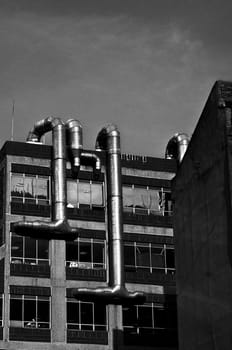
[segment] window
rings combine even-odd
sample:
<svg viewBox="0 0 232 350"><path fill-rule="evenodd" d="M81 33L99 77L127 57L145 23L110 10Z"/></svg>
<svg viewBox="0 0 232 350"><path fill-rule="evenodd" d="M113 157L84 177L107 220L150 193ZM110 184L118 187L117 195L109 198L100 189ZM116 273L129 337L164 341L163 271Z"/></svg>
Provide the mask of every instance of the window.
<svg viewBox="0 0 232 350"><path fill-rule="evenodd" d="M66 242L66 266L75 268L94 269L106 269L105 262L105 241L101 240L93 239L85 239L79 238L73 242Z"/></svg>
<svg viewBox="0 0 232 350"><path fill-rule="evenodd" d="M123 324L124 330L138 334L152 334L154 330L171 329L177 329L177 322L176 307L167 304L161 303L146 303L142 305L136 305L127 307L123 307Z"/></svg>
<svg viewBox="0 0 232 350"><path fill-rule="evenodd" d="M50 328L50 297L44 296L39 296L17 295L10 295L10 326L14 327L37 328Z"/></svg>
<svg viewBox="0 0 232 350"><path fill-rule="evenodd" d="M131 212L136 214L157 215L172 215L172 211L171 192L165 189L161 188L154 188L147 186L146 187L131 185L133 186L123 186L123 203L124 211Z"/></svg>
<svg viewBox="0 0 232 350"><path fill-rule="evenodd" d="M101 330L107 330L106 306L102 304L97 304L89 302L82 302L68 297L67 302L67 328L75 330L90 330L94 331Z"/></svg>
<svg viewBox="0 0 232 350"><path fill-rule="evenodd" d="M24 237L16 235L15 233L11 233L11 263L21 263L30 264L49 265L49 258L48 254L49 246L49 241L45 240L41 240L33 239L29 237Z"/></svg>
<svg viewBox="0 0 232 350"><path fill-rule="evenodd" d="M32 175L12 173L11 176L11 201L14 202L27 203L43 205L49 205L49 177L47 176Z"/></svg>
<svg viewBox="0 0 232 350"><path fill-rule="evenodd" d="M91 181L73 180L68 180L67 183L67 199L68 207L73 208L71 207L75 207L79 208L82 205L93 207L91 206L102 206L104 205L103 196L103 184L101 183Z"/></svg>
<svg viewBox="0 0 232 350"><path fill-rule="evenodd" d="M165 245L167 244L159 245L148 243L143 243L143 244L135 242L130 244L129 242L124 244L124 255L125 267L126 271L145 270L151 273L156 271L156 272L160 271L166 274L168 273L175 274L175 263L174 250L173 246Z"/></svg>
<svg viewBox="0 0 232 350"><path fill-rule="evenodd" d="M0 327L4 326L3 325L3 301L4 299L3 294L0 294Z"/></svg>

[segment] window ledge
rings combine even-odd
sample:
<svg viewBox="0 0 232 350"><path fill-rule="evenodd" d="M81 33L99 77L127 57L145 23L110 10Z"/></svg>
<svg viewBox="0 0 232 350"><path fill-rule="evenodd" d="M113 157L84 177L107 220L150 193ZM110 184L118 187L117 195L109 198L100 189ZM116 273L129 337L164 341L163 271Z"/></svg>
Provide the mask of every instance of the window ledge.
<svg viewBox="0 0 232 350"><path fill-rule="evenodd" d="M106 281L106 270L102 269L86 269L74 268L66 267L66 279L69 280L85 280L102 281Z"/></svg>
<svg viewBox="0 0 232 350"><path fill-rule="evenodd" d="M25 341L44 342L51 342L51 334L50 329L31 328L11 327L9 329L9 340Z"/></svg>
<svg viewBox="0 0 232 350"><path fill-rule="evenodd" d="M175 275L162 273L160 272L155 272L151 273L147 271L142 270L140 271L133 271L135 272L127 271L125 273L125 278L127 283L137 283L148 284L161 283L166 284L175 285Z"/></svg>
<svg viewBox="0 0 232 350"><path fill-rule="evenodd" d="M26 276L35 277L33 276L44 278L50 278L50 266L48 265L37 265L25 264L11 263L10 266L10 274L16 276Z"/></svg>
<svg viewBox="0 0 232 350"><path fill-rule="evenodd" d="M30 216L38 215L44 217L50 217L50 206L48 205L38 205L34 204L24 203L11 202L11 214L24 215L32 215Z"/></svg>
<svg viewBox="0 0 232 350"><path fill-rule="evenodd" d="M67 343L73 343L92 344L98 344L107 345L108 343L108 335L107 331L93 331L75 330L67 330Z"/></svg>

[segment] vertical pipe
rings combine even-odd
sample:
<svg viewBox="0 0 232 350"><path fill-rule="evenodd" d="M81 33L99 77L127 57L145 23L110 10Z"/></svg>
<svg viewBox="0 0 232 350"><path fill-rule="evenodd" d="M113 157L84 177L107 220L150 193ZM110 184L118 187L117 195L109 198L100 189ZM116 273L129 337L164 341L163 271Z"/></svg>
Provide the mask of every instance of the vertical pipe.
<svg viewBox="0 0 232 350"><path fill-rule="evenodd" d="M52 131L53 146L52 165L53 184L52 199L52 222L36 221L22 221L14 223L14 230L18 235L29 236L35 238L66 240L74 240L78 235L79 229L70 227L67 220L67 211L66 206L67 202L66 185L66 130L62 121L58 118L49 117L36 123L33 129L29 133L27 140L29 142L39 142L41 137L48 131Z"/></svg>
<svg viewBox="0 0 232 350"><path fill-rule="evenodd" d="M124 258L122 242L123 223L122 220L122 195L121 172L120 133L115 127L115 129L107 131L107 136L106 145L107 153L106 157L107 161L106 169L107 185L107 207L108 229L108 234L110 254L109 255L110 286L117 286L124 287L125 283L124 272ZM99 137L98 141L102 142Z"/></svg>
<svg viewBox="0 0 232 350"><path fill-rule="evenodd" d="M98 135L96 143L96 149L100 151L106 151L106 171L107 199L107 221L108 233L109 255L109 284L107 287L91 289L93 288L79 288L73 292L76 299L86 301L99 301L106 304L122 305L123 304L135 304L144 303L146 298L143 292L130 292L125 288L124 265L124 258L122 234L123 230L122 207L122 194L121 171L120 133L114 125L110 125L102 129Z"/></svg>
<svg viewBox="0 0 232 350"><path fill-rule="evenodd" d="M55 221L62 220L66 220L67 216L66 211L67 196L66 185L66 149L64 146L66 142L65 128L62 122L53 128L52 138L53 140L53 155L52 164L53 180L54 178L53 184L54 188L52 192L53 192L53 208L52 219Z"/></svg>

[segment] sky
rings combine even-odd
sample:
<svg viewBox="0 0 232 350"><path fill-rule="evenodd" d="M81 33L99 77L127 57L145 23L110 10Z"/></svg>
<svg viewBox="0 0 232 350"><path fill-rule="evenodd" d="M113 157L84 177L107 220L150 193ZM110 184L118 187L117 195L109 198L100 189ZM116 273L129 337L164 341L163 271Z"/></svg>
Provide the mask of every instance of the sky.
<svg viewBox="0 0 232 350"><path fill-rule="evenodd" d="M0 147L12 136L12 114L14 114L13 140L24 142L29 131L37 121L51 115L66 120L70 118L77 118L83 126L84 148L93 150L98 132L107 125L113 123L117 125L121 135L122 153L163 157L167 143L176 132L192 134L211 89L216 80L232 80L232 0L224 0L87 0L0 0L0 114L1 118L0 139Z"/></svg>

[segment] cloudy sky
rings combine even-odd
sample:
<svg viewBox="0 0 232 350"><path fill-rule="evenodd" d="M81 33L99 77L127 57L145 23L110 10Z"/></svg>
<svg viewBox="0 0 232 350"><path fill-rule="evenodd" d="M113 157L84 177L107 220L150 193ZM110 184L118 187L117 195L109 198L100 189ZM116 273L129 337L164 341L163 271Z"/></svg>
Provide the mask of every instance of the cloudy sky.
<svg viewBox="0 0 232 350"><path fill-rule="evenodd" d="M83 125L85 148L93 148L97 134L103 126L112 123L118 125L122 138L122 152L163 157L167 142L174 133L182 131L191 135L214 82L219 79L232 80L232 26L231 22L232 0L62 0L0 0L0 112L1 118L0 145L11 138L12 101L15 100L14 117L14 140L24 141L28 132L36 121L50 115L61 117L65 120L75 116Z"/></svg>

